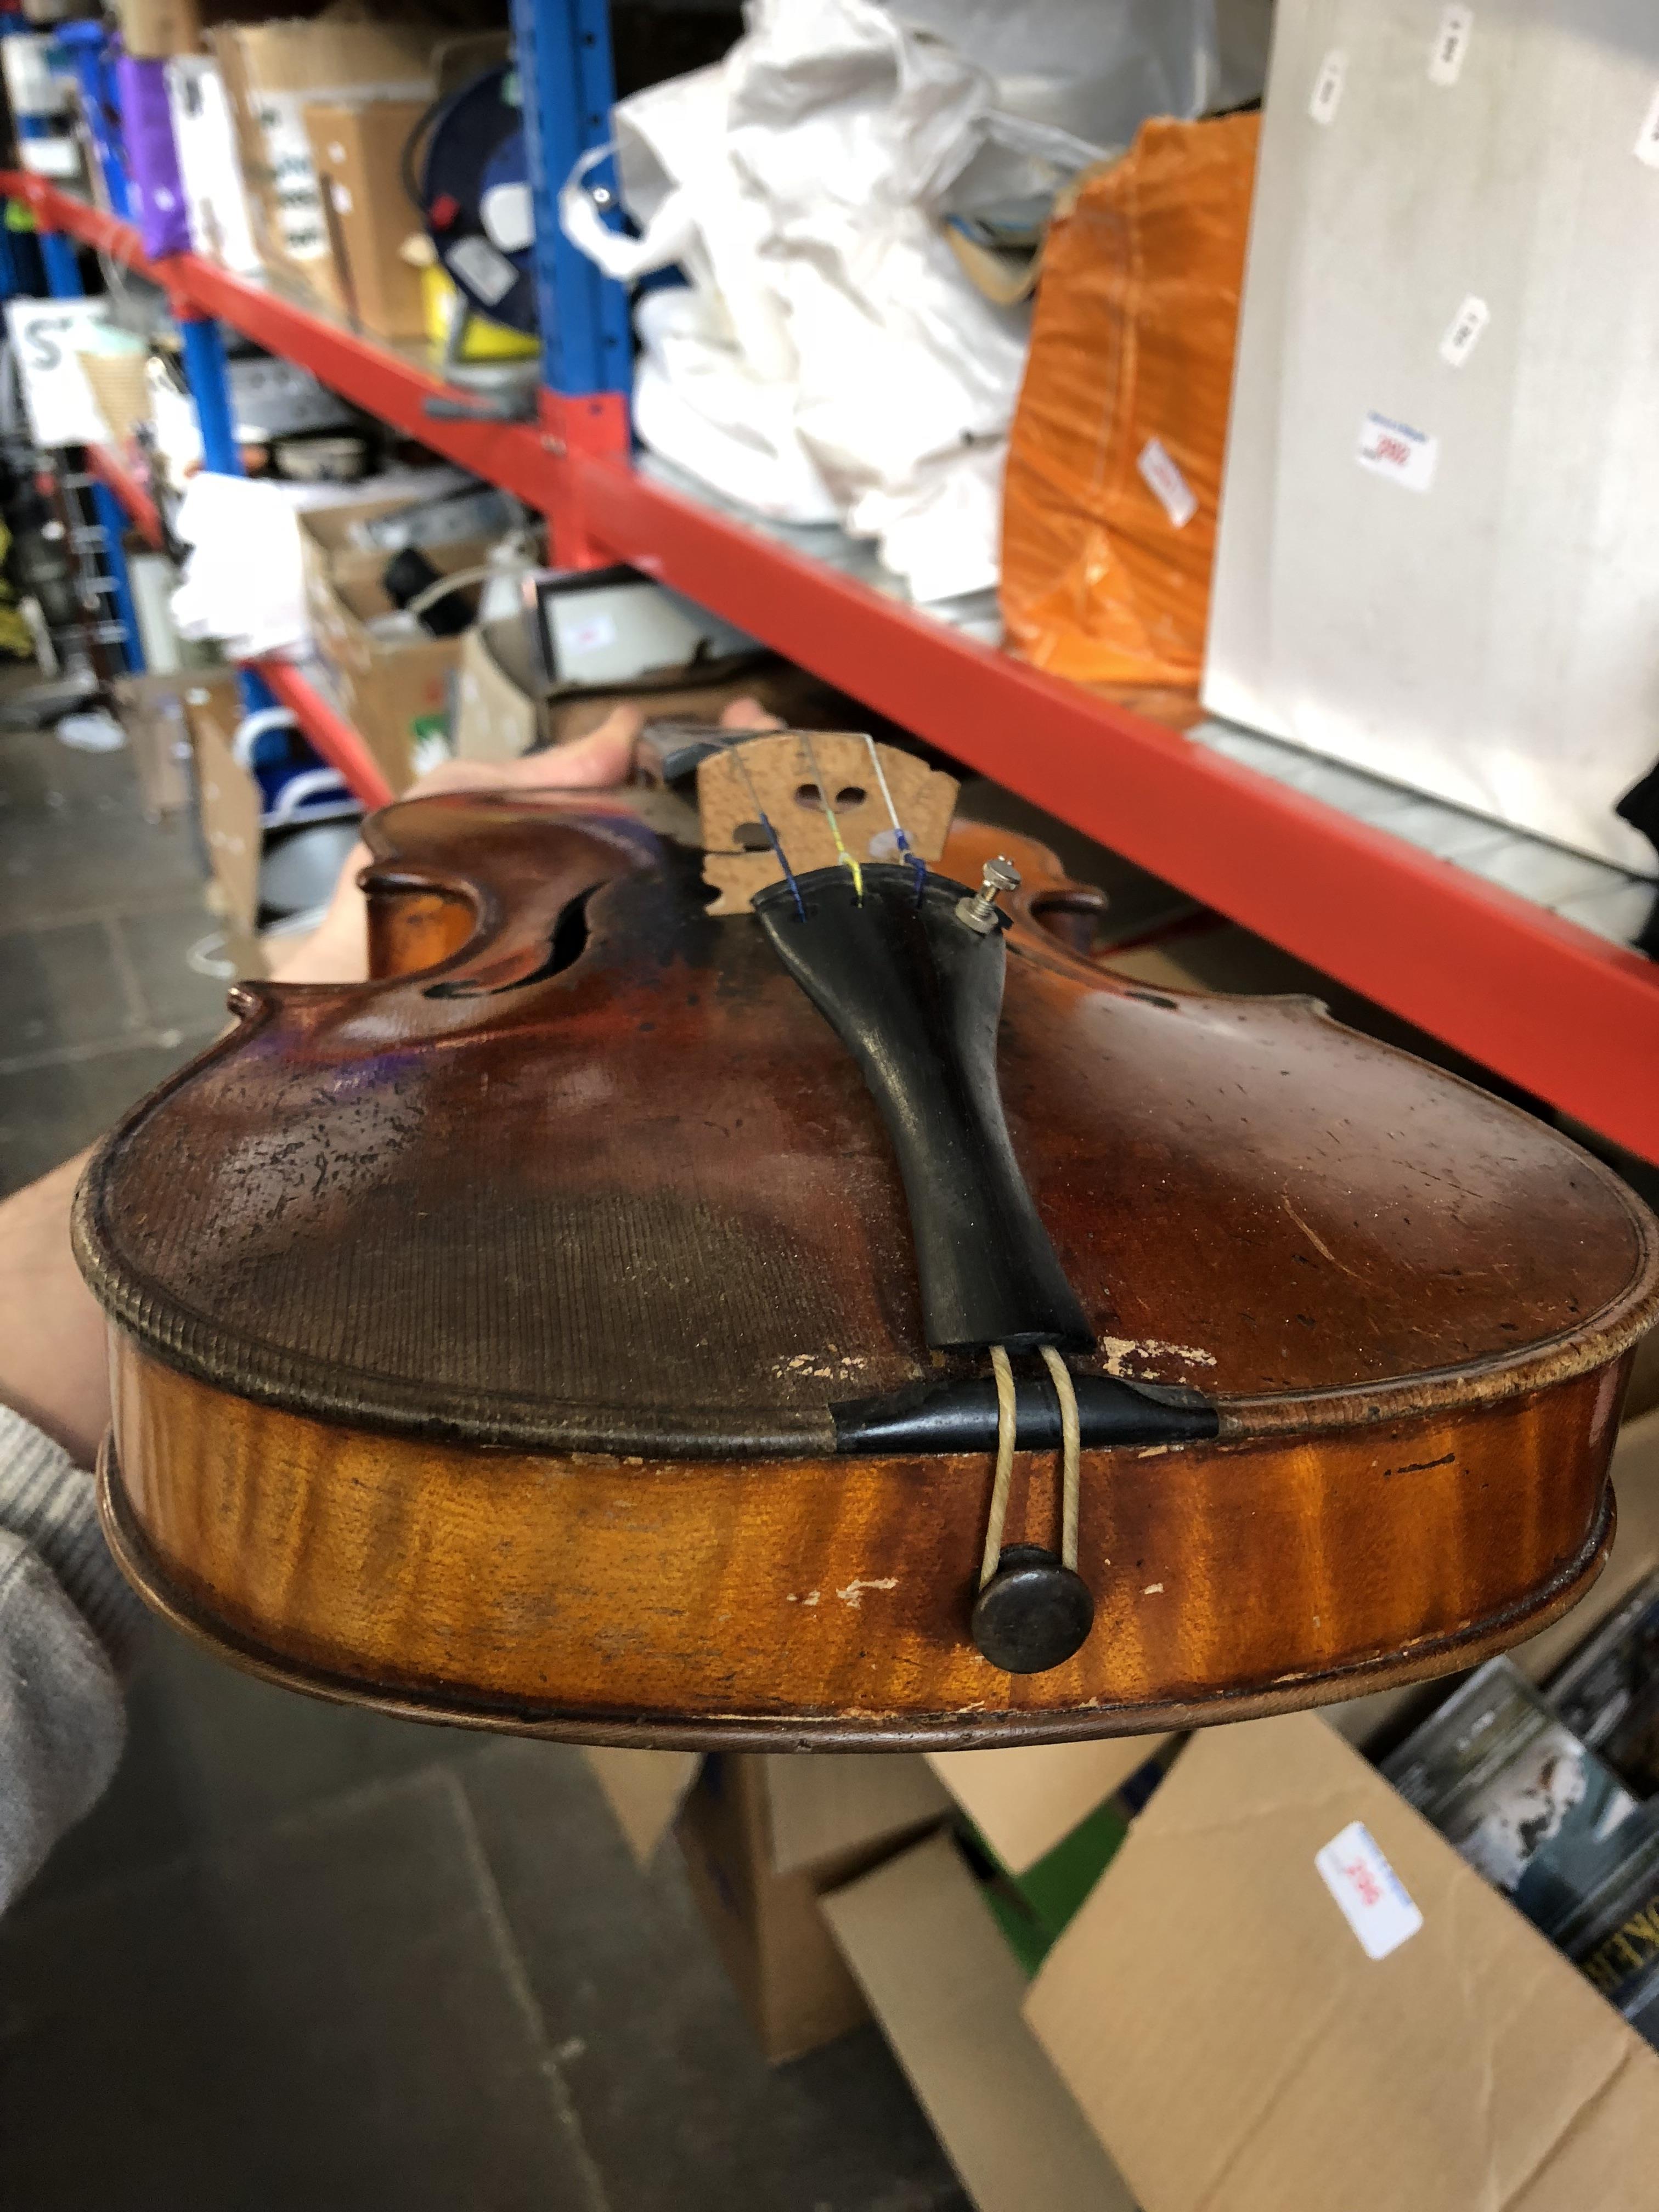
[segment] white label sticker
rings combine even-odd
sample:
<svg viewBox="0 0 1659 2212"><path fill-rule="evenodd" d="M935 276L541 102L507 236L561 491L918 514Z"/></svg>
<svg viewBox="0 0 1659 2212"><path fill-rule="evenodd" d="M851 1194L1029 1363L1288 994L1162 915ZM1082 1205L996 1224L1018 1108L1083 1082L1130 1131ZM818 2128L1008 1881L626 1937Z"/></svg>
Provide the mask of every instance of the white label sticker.
<svg viewBox="0 0 1659 2212"><path fill-rule="evenodd" d="M1368 1957L1379 1961L1421 1929L1424 1917L1363 1822L1356 1820L1343 1830L1316 1855L1315 1866Z"/></svg>
<svg viewBox="0 0 1659 2212"><path fill-rule="evenodd" d="M1475 295L1466 296L1443 336L1438 349L1440 358L1453 368L1462 367L1490 321L1490 311L1486 302Z"/></svg>
<svg viewBox="0 0 1659 2212"><path fill-rule="evenodd" d="M1342 94L1347 64L1346 51L1334 48L1327 52L1321 65L1310 102L1310 114L1316 123L1328 125L1334 120Z"/></svg>
<svg viewBox="0 0 1659 2212"><path fill-rule="evenodd" d="M485 240L476 235L462 239L445 250L444 259L450 269L488 305L494 306L505 297L517 280L518 270Z"/></svg>
<svg viewBox="0 0 1659 2212"><path fill-rule="evenodd" d="M1633 149L1637 159L1650 167L1659 168L1659 92L1656 92Z"/></svg>
<svg viewBox="0 0 1659 2212"><path fill-rule="evenodd" d="M1432 84L1449 88L1457 82L1464 63L1474 20L1473 8L1453 0L1443 8L1428 64L1428 76Z"/></svg>
<svg viewBox="0 0 1659 2212"><path fill-rule="evenodd" d="M1364 418L1356 459L1362 467L1388 477L1412 489L1425 493L1432 483L1437 458L1438 439L1374 412Z"/></svg>
<svg viewBox="0 0 1659 2212"><path fill-rule="evenodd" d="M1158 440L1149 439L1139 455L1137 465L1139 472L1164 508L1174 529L1181 530L1192 520L1200 503L1178 466Z"/></svg>
<svg viewBox="0 0 1659 2212"><path fill-rule="evenodd" d="M352 214L354 208L353 198L349 187L337 179L330 179L329 189L333 205L337 212L343 217Z"/></svg>
<svg viewBox="0 0 1659 2212"><path fill-rule="evenodd" d="M574 654L588 654L603 650L615 644L617 634L615 619L608 611L597 611L559 624L558 643L563 652Z"/></svg>

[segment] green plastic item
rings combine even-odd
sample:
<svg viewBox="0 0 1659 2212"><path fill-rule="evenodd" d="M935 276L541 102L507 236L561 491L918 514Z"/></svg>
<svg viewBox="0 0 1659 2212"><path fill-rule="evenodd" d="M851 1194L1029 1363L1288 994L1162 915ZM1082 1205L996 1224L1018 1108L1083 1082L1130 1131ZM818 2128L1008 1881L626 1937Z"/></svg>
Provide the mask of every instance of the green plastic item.
<svg viewBox="0 0 1659 2212"><path fill-rule="evenodd" d="M1129 1821L1115 1800L1109 1800L1089 1814L1042 1857L1018 1876L1008 1872L972 1823L965 1824L980 1855L995 1869L982 1888L985 1901L1025 1973L1033 1975L1052 1946L1094 1887L1127 1834Z"/></svg>

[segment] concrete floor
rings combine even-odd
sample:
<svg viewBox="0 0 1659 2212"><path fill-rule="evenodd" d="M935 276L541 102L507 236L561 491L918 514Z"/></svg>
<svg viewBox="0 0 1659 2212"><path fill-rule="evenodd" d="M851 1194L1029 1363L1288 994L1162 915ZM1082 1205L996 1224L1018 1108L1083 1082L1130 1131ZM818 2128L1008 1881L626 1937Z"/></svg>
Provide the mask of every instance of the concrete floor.
<svg viewBox="0 0 1659 2212"><path fill-rule="evenodd" d="M61 1848L0 1930L0 2200L21 2212L963 2212L967 2203L878 2032L868 2027L784 2069L764 2067L696 1912L672 1844L642 1875L574 1752L429 1728L295 1698L226 1669L158 1626L131 1692L128 1753L109 1796ZM72 754L49 735L0 734L0 1188L14 1188L81 1147L221 1025L224 988L186 957L212 928L191 828L143 821L128 756Z"/></svg>

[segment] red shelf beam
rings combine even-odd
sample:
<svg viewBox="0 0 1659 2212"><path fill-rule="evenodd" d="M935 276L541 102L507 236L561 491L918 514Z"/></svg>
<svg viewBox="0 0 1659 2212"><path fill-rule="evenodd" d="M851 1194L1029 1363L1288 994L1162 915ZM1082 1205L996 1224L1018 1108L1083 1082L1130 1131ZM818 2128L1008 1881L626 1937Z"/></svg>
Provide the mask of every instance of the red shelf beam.
<svg viewBox="0 0 1659 2212"><path fill-rule="evenodd" d="M390 804L394 795L390 784L357 729L290 663L265 658L246 664L261 676L280 703L290 711L317 754L341 774L356 797L370 811Z"/></svg>
<svg viewBox="0 0 1659 2212"><path fill-rule="evenodd" d="M27 202L42 224L88 240L161 282L185 308L219 316L268 349L304 364L336 391L550 514L571 518L596 546L681 590L942 749L1650 1160L1659 1162L1659 968L1494 886L1193 744L1172 728L976 643L640 476L621 454L586 452L548 428L444 423L424 416L425 399L447 389L432 374L278 295L190 255L148 265L130 228L29 176L0 172L0 192ZM291 668L267 664L266 678L367 801L386 787L360 738Z"/></svg>
<svg viewBox="0 0 1659 2212"><path fill-rule="evenodd" d="M558 439L538 425L445 420L426 414L428 399L466 402L468 396L433 372L254 280L241 277L191 253L152 262L143 254L134 227L27 173L0 171L0 195L27 204L42 229L58 230L101 250L162 287L178 311L219 318L267 350L302 364L334 392L474 473L545 511L557 500Z"/></svg>
<svg viewBox="0 0 1659 2212"><path fill-rule="evenodd" d="M586 526L610 551L763 638L769 645L1127 857L1650 1160L1659 1162L1659 968L1483 880L1194 744L1173 729L972 641L652 482L622 461L597 458L574 460Z"/></svg>

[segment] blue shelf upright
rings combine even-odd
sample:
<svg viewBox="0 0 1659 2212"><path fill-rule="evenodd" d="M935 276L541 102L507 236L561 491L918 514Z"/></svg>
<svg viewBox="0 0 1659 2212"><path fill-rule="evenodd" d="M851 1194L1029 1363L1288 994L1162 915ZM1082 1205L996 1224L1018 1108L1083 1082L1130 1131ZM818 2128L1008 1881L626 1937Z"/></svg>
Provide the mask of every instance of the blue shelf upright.
<svg viewBox="0 0 1659 2212"><path fill-rule="evenodd" d="M565 397L627 392L631 379L631 343L626 293L566 239L557 220L557 195L580 157L609 140L614 87L606 0L512 0L512 18L534 216L536 269L545 387Z"/></svg>
<svg viewBox="0 0 1659 2212"><path fill-rule="evenodd" d="M586 453L625 452L629 447L632 344L627 294L565 238L557 217L557 196L579 159L609 141L614 90L607 0L510 0L535 227L535 267L543 356L541 416L552 447L568 459ZM577 472L562 471L566 486L548 514L550 556L557 564L572 568L591 566L609 557L590 543L583 524Z"/></svg>

